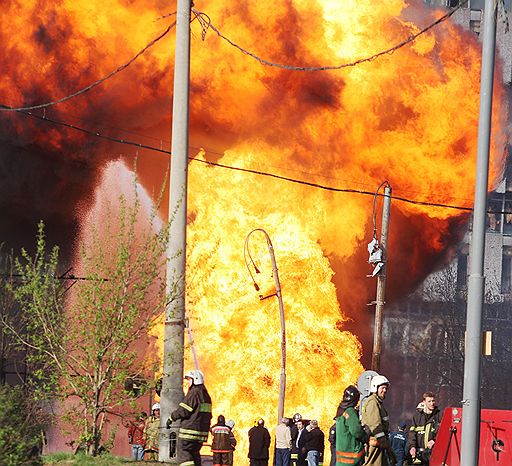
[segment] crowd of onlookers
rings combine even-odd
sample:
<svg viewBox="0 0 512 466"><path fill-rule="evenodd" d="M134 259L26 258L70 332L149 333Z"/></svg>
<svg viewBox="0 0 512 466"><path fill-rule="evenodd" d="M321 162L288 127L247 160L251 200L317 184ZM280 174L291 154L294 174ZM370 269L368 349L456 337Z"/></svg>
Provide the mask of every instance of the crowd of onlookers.
<svg viewBox="0 0 512 466"><path fill-rule="evenodd" d="M385 376L376 375L371 379L369 396L360 401L360 391L353 385L347 387L334 417L335 423L330 427L327 439L330 445L330 466L385 466L428 465L441 420L441 413L435 402L435 395L431 392L424 392L422 401L417 405L413 418L408 422L403 421L398 424L398 429L391 431L389 417L383 403L390 385L389 381ZM324 453L325 437L316 420L306 420L297 412L292 419L283 418L275 430L274 466L319 466L325 463ZM250 466L268 466L269 456L270 436L264 426L264 422L261 418L249 432L249 452Z"/></svg>
<svg viewBox="0 0 512 466"><path fill-rule="evenodd" d="M441 414L432 392L425 392L411 420L399 422L397 430L391 431L389 419L384 403L390 383L385 376L376 375L370 380L369 396L360 401L361 394L355 386L349 385L344 391L327 438L330 445L330 466L385 466L428 465L441 420ZM166 425L170 429L174 421L181 421L178 437L178 456L181 466L201 466L200 450L210 434L213 466L233 466L233 454L237 443L233 430L235 424L233 420L226 421L224 415L219 415L215 424L211 426L211 400L204 385L202 372L190 371L185 377L189 384L189 391L177 409L171 413ZM299 412L291 418L283 417L275 430L274 466L320 466L326 463L324 456L326 438L316 419L304 419ZM158 460L160 424L160 404L152 405L152 413L148 418L143 412L130 426L128 431L133 461ZM261 417L248 432L249 446L247 455L251 466L268 466L270 457L271 436Z"/></svg>

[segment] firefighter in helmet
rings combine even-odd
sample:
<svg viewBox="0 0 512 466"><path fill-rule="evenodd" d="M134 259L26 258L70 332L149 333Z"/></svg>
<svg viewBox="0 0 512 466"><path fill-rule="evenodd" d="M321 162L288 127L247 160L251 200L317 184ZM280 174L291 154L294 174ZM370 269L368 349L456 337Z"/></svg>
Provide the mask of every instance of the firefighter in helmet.
<svg viewBox="0 0 512 466"><path fill-rule="evenodd" d="M360 398L360 394L358 390L355 386L351 385L344 390L343 399L339 406L335 417L336 423L335 441L336 449L336 466L350 465L359 466L363 464L365 459L365 444L367 440L367 436L359 420L359 414L356 408Z"/></svg>
<svg viewBox="0 0 512 466"><path fill-rule="evenodd" d="M368 428L369 437L369 447L365 459L364 466L387 466L389 457L391 464L394 464L394 454L391 449L388 439L389 427L389 419L388 414L383 405L390 383L388 379L382 375L376 375L371 379L370 386L371 395L365 400L362 410L362 424Z"/></svg>
<svg viewBox="0 0 512 466"><path fill-rule="evenodd" d="M302 420L302 415L298 412L294 414L292 419L293 423L290 428L291 434L291 453L290 464L293 466L297 466L302 463L299 459L300 449L297 443L299 435L303 433L304 426Z"/></svg>
<svg viewBox="0 0 512 466"><path fill-rule="evenodd" d="M203 442L207 441L212 415L212 405L211 398L204 384L204 376L202 372L198 370L187 371L184 377L189 387L187 394L179 405L177 409L172 412L167 422L167 428L171 427L173 421L181 420L178 436L178 459L180 462L180 466L201 466L201 461L200 452Z"/></svg>

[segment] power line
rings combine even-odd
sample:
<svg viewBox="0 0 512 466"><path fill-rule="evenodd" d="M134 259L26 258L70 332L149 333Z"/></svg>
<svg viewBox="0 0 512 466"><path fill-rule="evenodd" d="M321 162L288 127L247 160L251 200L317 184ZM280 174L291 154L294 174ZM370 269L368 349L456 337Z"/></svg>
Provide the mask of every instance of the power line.
<svg viewBox="0 0 512 466"><path fill-rule="evenodd" d="M350 188L340 188L328 186L317 183L297 179L280 175L274 173L227 165L216 162L198 159L194 157L189 157L189 160L221 168L274 178L285 181L312 187L333 192L350 193L372 196L376 195L374 191L363 190ZM109 140L109 141L171 155L171 151L127 140L104 135L96 131L89 130L64 122L52 119L45 116L39 116L29 112L19 110L17 112L27 116L82 132L91 136ZM471 212L473 208L450 204L425 201L420 201L404 197L396 196L392 196L394 200L416 205L444 208ZM512 213L504 211L502 212L491 211L488 213L501 214ZM384 194L376 194L380 197Z"/></svg>
<svg viewBox="0 0 512 466"><path fill-rule="evenodd" d="M46 108L67 101L84 93L104 82L113 76L127 68L129 66L169 32L176 25L176 21L168 26L166 30L157 37L151 41L133 57L129 61L118 67L112 72L89 85L71 94L56 100L42 104L19 107L15 108L0 103L0 111L25 111Z"/></svg>
<svg viewBox="0 0 512 466"><path fill-rule="evenodd" d="M191 10L202 26L202 38L205 39L207 30L211 29L221 38L245 54L255 59L264 65L295 71L314 71L337 70L349 67L353 67L362 63L370 62L386 54L390 54L413 41L426 32L449 18L459 9L470 0L464 0L446 14L417 33L413 35L396 45L369 57L364 58L348 63L334 66L304 67L280 64L263 59L232 41L221 33L212 23L208 15L193 8ZM156 43L160 40L177 24L175 20L164 32L150 42L125 64L121 65L109 74L87 86L71 94L56 100L41 104L18 107L12 107L5 104L0 104L0 111L26 111L51 107L57 104L62 103L87 92L125 69ZM162 19L177 14L174 12L157 19Z"/></svg>
<svg viewBox="0 0 512 466"><path fill-rule="evenodd" d="M146 149L171 155L170 151L151 146L136 142L124 139L117 138L102 134L98 131L93 131L62 121L49 118L45 115L41 116L28 111L20 110L16 110L17 113L20 113L30 117L51 123L74 130L99 138L122 144L134 146L139 148Z"/></svg>
<svg viewBox="0 0 512 466"><path fill-rule="evenodd" d="M108 125L103 125L104 128L116 130L131 135L151 140L160 142L160 148L143 144L118 137L110 137L97 130L87 130L81 127L62 121L52 119L46 116L49 114L45 111L42 116L37 115L30 112L20 112L18 113L24 113L28 116L33 116L34 118L44 120L86 133L90 135L112 141L134 146L139 148L157 151L167 154L171 154L170 150L164 150L163 146L171 147L171 141L166 138L151 136L116 126ZM280 165L264 163L257 164L267 169L274 169L297 173L310 177L321 178L360 186L364 189L373 189L373 185L368 182L361 181L348 178L341 178L336 176L332 176L322 173L307 171ZM199 151L203 150L209 154L217 155L228 161L229 157L224 152L220 152L209 147L189 145L190 148ZM414 197L419 194L421 195L423 191L402 190L403 193L409 194L410 197ZM454 202L458 200L460 201L471 202L468 198L449 196ZM70 115L69 112L65 115L84 122L89 121L75 115ZM246 161L246 159L240 158L236 160ZM95 119L91 121L95 124Z"/></svg>
<svg viewBox="0 0 512 466"><path fill-rule="evenodd" d="M202 36L204 41L208 29L212 29L218 36L243 53L251 57L264 65L294 71L316 71L337 70L355 66L366 62L370 62L384 55L393 53L397 50L414 41L420 36L449 18L470 0L463 0L455 7L447 13L417 33L410 36L401 42L387 49L368 57L359 59L352 62L333 66L300 66L288 65L274 62L261 58L254 53L240 46L221 33L211 22L210 18L206 13L199 11L192 7L192 11L201 24L202 28Z"/></svg>

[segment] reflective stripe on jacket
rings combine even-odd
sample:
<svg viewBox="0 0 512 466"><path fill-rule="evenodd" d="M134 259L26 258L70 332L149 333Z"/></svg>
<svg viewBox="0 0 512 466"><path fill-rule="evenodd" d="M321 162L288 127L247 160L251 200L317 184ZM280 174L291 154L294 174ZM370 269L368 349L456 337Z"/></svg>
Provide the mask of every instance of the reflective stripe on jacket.
<svg viewBox="0 0 512 466"><path fill-rule="evenodd" d="M348 407L341 415L336 418L336 466L358 465L363 463L365 451L364 446L366 435L361 425L357 411L352 407Z"/></svg>
<svg viewBox="0 0 512 466"><path fill-rule="evenodd" d="M385 438L387 441L387 436L389 432L389 418L386 409L384 408L382 400L378 397L376 393L374 393L366 399L363 405L362 412L362 424L367 426L370 430L370 435L381 441Z"/></svg>
<svg viewBox="0 0 512 466"><path fill-rule="evenodd" d="M421 409L417 409L416 413L414 414L408 437L410 447L418 448L427 448L428 442L436 439L437 433L442 415L437 405L432 412L428 414Z"/></svg>
<svg viewBox="0 0 512 466"><path fill-rule="evenodd" d="M208 437L212 415L211 399L205 386L203 384L199 385L192 385L189 389L187 394L176 410L171 413L172 421L181 420L178 437L188 441L199 442L205 442Z"/></svg>
<svg viewBox="0 0 512 466"><path fill-rule="evenodd" d="M232 435L231 430L228 426L222 425L214 425L210 430L213 438L211 448L212 452L217 453L228 453L234 450L231 446L231 437Z"/></svg>

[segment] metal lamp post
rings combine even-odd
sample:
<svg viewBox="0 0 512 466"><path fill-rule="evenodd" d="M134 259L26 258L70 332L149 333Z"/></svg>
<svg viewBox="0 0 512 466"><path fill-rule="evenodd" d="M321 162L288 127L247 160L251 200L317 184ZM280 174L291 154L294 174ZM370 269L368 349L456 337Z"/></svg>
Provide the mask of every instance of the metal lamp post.
<svg viewBox="0 0 512 466"><path fill-rule="evenodd" d="M280 386L278 406L278 424L283 417L284 413L284 408L286 381L286 345L285 322L284 309L280 284L273 246L269 236L266 231L260 228L258 228L251 231L246 237L244 247L244 258L246 253L248 254L255 269L256 273L260 273L250 256L249 249L249 237L255 232L260 232L264 234L267 244L271 261L274 279L275 280L276 292L267 296L260 295L260 301L277 295L278 300L281 326L281 365ZM246 264L257 292L259 291L259 287L255 281L250 270L249 265L246 260Z"/></svg>

